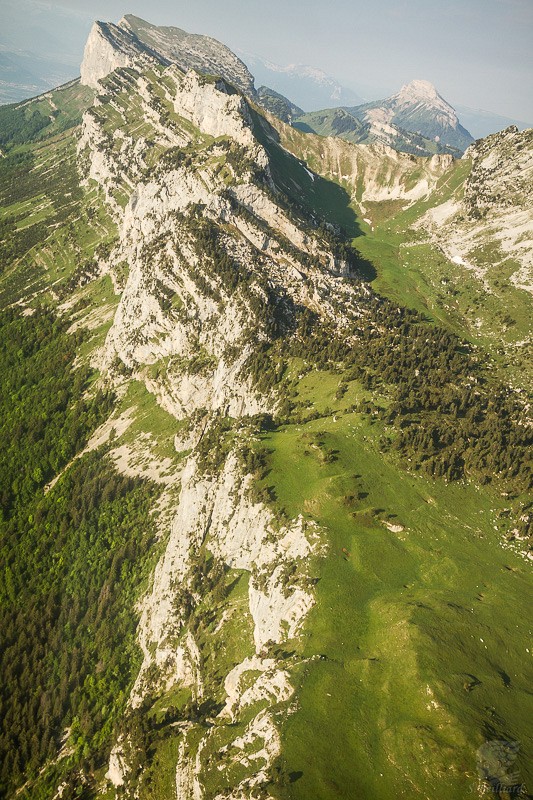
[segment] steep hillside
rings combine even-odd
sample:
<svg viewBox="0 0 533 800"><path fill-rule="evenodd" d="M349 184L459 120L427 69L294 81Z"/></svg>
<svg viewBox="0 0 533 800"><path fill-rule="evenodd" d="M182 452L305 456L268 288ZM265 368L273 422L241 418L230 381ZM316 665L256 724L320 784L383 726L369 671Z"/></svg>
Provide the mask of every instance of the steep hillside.
<svg viewBox="0 0 533 800"><path fill-rule="evenodd" d="M492 271L501 280L509 279L510 283L529 292L533 291L533 194L531 189L533 174L533 129L520 132L514 126L476 143L469 148L464 157L472 161L472 168L464 184L461 194L427 212L420 222L421 227L428 229L450 259L476 272L482 279L487 271Z"/></svg>
<svg viewBox="0 0 533 800"><path fill-rule="evenodd" d="M265 86L260 86L257 93L258 99L262 107L283 121L289 123L295 118L303 115L303 110L297 106L284 96Z"/></svg>
<svg viewBox="0 0 533 800"><path fill-rule="evenodd" d="M533 378L529 353L531 341L530 247L528 243L533 225L531 186L528 176L531 168L531 132L511 129L478 142L458 161L447 155L415 159L386 147L353 145L336 137L327 138L304 134L271 118L284 145L326 178L338 182L349 194L349 208L357 212L358 224L347 228L357 249L372 263L377 273L375 289L450 326L452 330L486 349L494 359L493 366L516 386L531 389Z"/></svg>
<svg viewBox="0 0 533 800"><path fill-rule="evenodd" d="M388 798L403 796L437 800L481 794L496 780L512 789L533 779L527 756L533 749L528 601L531 585L531 429L527 402L487 368L488 346L465 336L466 326L439 304L431 317L432 287L412 304L409 279L387 286L388 253L404 214L416 221L464 184L467 199L488 151L458 164L448 154L419 159L378 144L367 146L302 133L262 112L227 80L161 62L154 37L133 62L114 29L100 27L91 36L110 71L93 91L77 84L12 111L0 171L2 258L1 421L2 551L0 697L0 793L3 797L168 800ZM58 113L44 124L46 104Z"/></svg>

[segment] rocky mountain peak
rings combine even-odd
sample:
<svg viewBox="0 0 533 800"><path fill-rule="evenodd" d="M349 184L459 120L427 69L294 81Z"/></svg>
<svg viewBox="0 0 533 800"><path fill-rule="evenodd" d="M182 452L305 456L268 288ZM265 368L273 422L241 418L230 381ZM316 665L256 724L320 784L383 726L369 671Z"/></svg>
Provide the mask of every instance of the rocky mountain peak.
<svg viewBox="0 0 533 800"><path fill-rule="evenodd" d="M95 88L99 88L99 81L116 69L122 67L131 67L136 63L140 65L147 65L150 61L156 63L159 59L157 54L150 52L148 48L143 47L126 31L118 25L97 21L93 25L86 43L80 70L82 84Z"/></svg>
<svg viewBox="0 0 533 800"><path fill-rule="evenodd" d="M434 85L426 80L416 79L402 86L399 92L383 100L348 109L352 114L362 121L375 126L377 122L382 126L386 124L400 130L401 135L408 133L424 137L453 153L463 152L474 140L470 133L461 125L454 109L438 92Z"/></svg>
<svg viewBox="0 0 533 800"><path fill-rule="evenodd" d="M396 97L406 101L415 99L430 100L442 99L438 93L434 85L429 81L420 79L416 79L407 84L403 85Z"/></svg>
<svg viewBox="0 0 533 800"><path fill-rule="evenodd" d="M407 112L412 108L426 108L431 113L437 115L440 123L456 129L459 124L457 115L454 109L437 91L434 85L427 80L416 79L403 86L398 93L383 103L398 111Z"/></svg>
<svg viewBox="0 0 533 800"><path fill-rule="evenodd" d="M94 24L87 42L81 67L81 83L98 89L99 82L117 68L124 67L145 66L151 62L164 65L175 64L184 72L193 69L202 74L219 75L248 96L255 97L254 78L245 65L229 48L211 37L189 33L177 27L155 26L136 16L127 13L117 24L98 22Z"/></svg>

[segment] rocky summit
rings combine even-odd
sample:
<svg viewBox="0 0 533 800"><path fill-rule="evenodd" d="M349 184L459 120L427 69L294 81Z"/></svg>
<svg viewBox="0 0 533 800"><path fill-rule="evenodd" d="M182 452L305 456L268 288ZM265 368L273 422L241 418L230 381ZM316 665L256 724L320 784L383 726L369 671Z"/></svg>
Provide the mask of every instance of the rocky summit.
<svg viewBox="0 0 533 800"><path fill-rule="evenodd" d="M304 800L481 797L497 782L504 792L533 785L529 667L532 536L531 488L530 237L533 224L531 131L508 130L471 145L461 159L435 141L430 156L403 152L382 140L357 143L293 126L299 109L271 89L256 95L253 78L238 58L217 41L127 16L117 24L95 22L86 46L80 79L28 102L0 109L0 353L1 543L3 580L0 584L0 796L12 799L159 800ZM430 85L417 81L396 95L394 115L431 112L460 133L457 119Z"/></svg>
<svg viewBox="0 0 533 800"><path fill-rule="evenodd" d="M86 44L81 70L81 83L96 88L99 81L116 68L150 63L175 64L184 71L193 69L201 73L221 75L244 93L254 96L254 79L243 62L227 47L211 37L190 34L176 27L155 26L133 15L127 14L116 24L95 22Z"/></svg>
<svg viewBox="0 0 533 800"><path fill-rule="evenodd" d="M402 87L398 93L384 100L349 109L358 118L371 122L382 119L402 129L422 136L462 152L475 140L460 124L456 111L440 95L430 82L423 80L415 80Z"/></svg>
<svg viewBox="0 0 533 800"><path fill-rule="evenodd" d="M401 88L399 92L384 100L351 107L336 108L300 115L295 121L295 127L325 135L335 135L356 143L382 142L398 150L418 155L428 155L435 152L449 153L459 157L474 140L468 131L460 125L456 112L438 93L432 84L424 80L415 80Z"/></svg>

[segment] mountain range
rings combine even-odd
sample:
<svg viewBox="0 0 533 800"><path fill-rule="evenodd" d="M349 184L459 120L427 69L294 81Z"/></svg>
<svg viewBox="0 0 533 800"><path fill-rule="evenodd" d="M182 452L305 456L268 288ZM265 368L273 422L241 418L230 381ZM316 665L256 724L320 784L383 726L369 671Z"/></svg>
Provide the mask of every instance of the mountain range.
<svg viewBox="0 0 533 800"><path fill-rule="evenodd" d="M363 100L356 92L343 85L323 71L313 66L297 64L282 66L247 53L241 52L241 57L255 77L257 85L265 85L296 102L300 106L308 111L333 106L362 104Z"/></svg>
<svg viewBox="0 0 533 800"><path fill-rule="evenodd" d="M132 15L126 15L118 24L96 23L87 42L81 70L81 83L94 87L114 68L127 66L140 60L147 65L157 63L165 65L175 63L185 70L193 68L205 74L220 74L249 97L302 129L329 135L339 135L354 142L381 142L410 153L424 155L439 152L462 153L474 138L460 125L455 111L440 96L431 84L420 80L403 87L399 93L383 101L350 108L305 114L282 95L265 87L257 94L253 76L244 63L226 47L212 38L189 34L177 28L156 27ZM321 86L330 92L332 85L324 75L311 73L313 81L319 80ZM332 94L338 93L335 87Z"/></svg>
<svg viewBox="0 0 533 800"><path fill-rule="evenodd" d="M0 108L0 546L3 579L0 583L0 797L12 800L253 800L333 800L340 797L435 799L526 792L531 784L530 600L533 547L530 326L533 241L533 131L512 127L469 145L454 113L431 86L417 81L383 104L343 109L348 122L370 131L379 111L395 138L360 143L294 126L301 109L276 90L257 88L245 63L220 42L127 15L118 24L97 22L88 36L80 79L21 103ZM395 149L399 130L409 147L419 139L436 152L424 156Z"/></svg>
<svg viewBox="0 0 533 800"><path fill-rule="evenodd" d="M291 99L297 107L301 107L307 112L312 112L329 109L364 105L366 101L359 95L368 92L370 97L376 97L376 90L368 88L358 93L316 67L303 65L292 65L282 66L248 53L237 51L254 75L258 86L262 84ZM462 124L476 139L484 137L513 125L522 130L531 127L530 123L479 109L456 104L455 109L459 114Z"/></svg>

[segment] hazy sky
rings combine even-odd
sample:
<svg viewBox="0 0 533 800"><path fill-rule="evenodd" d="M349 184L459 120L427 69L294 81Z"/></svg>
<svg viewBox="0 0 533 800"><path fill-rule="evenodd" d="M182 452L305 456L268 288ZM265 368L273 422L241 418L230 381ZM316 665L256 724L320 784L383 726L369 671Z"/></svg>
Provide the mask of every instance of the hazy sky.
<svg viewBox="0 0 533 800"><path fill-rule="evenodd" d="M262 0L176 0L38 0L0 0L0 29L2 11L15 4L20 10L27 2L44 10L76 12L81 28L94 18L116 21L125 13L134 13L156 24L172 24L190 31L214 36L232 48L259 55L281 64L304 63L319 67L348 85L376 96L395 91L404 83L416 78L430 79L449 102L487 110L527 121L533 121L533 0L328 0Z"/></svg>

